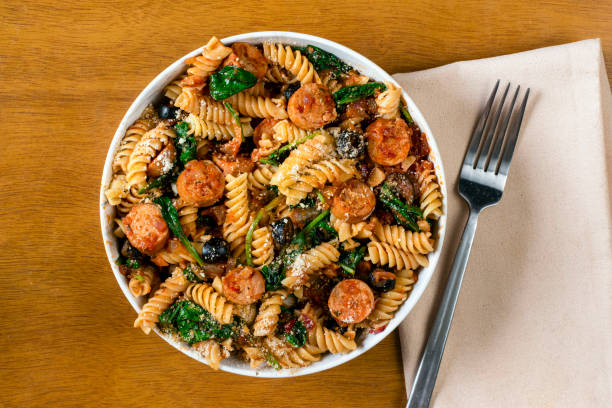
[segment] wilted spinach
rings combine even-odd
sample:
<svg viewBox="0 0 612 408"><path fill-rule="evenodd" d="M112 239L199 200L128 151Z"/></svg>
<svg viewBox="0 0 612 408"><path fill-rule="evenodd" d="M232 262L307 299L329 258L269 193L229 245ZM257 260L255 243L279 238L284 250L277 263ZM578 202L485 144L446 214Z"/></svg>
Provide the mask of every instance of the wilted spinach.
<svg viewBox="0 0 612 408"><path fill-rule="evenodd" d="M354 85L339 89L339 90L333 93L333 97L336 103L339 107L346 104L371 96L375 93L376 89L386 90L386 86L381 83L374 82L361 85Z"/></svg>
<svg viewBox="0 0 612 408"><path fill-rule="evenodd" d="M253 73L238 67L228 65L224 67L218 72L211 75L209 87L211 97L216 100L220 100L228 98L233 95L238 93L253 86L257 83L257 78Z"/></svg>

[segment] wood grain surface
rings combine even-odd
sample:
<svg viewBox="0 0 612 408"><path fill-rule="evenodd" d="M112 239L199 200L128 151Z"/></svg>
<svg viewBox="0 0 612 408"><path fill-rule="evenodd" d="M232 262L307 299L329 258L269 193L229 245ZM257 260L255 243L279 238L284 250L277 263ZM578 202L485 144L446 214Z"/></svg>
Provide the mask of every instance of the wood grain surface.
<svg viewBox="0 0 612 408"><path fill-rule="evenodd" d="M211 370L176 351L155 335L146 336L131 327L135 314L113 278L102 244L98 211L99 183L106 153L113 133L131 102L155 75L180 56L202 45L212 34L222 37L244 32L276 29L309 33L337 41L360 52L391 73L424 69L459 60L487 57L600 36L610 73L612 69L612 3L608 1L442 1L355 1L348 3L325 1L190 2L124 1L0 1L0 122L2 138L0 145L0 276L0 407L166 406L267 407L295 406L324 407L398 407L406 402L398 341L395 333L366 354L338 368L305 377L277 380L247 378Z"/></svg>

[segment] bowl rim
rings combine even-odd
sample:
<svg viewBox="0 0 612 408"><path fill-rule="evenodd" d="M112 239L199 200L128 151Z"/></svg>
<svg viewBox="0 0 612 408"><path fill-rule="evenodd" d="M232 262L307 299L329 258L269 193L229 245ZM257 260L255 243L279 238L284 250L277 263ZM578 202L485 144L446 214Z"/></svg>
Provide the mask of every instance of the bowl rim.
<svg viewBox="0 0 612 408"><path fill-rule="evenodd" d="M295 369L250 368L247 363L231 364L236 358L223 360L220 367L222 371L253 377L270 378L296 377L326 370L337 366L356 358L376 345L391 333L407 316L419 300L427 287L436 269L443 246L446 229L447 205L446 179L440 153L431 129L415 103L395 79L371 60L344 45L316 36L296 32L276 31L261 31L240 34L224 38L220 41L226 45L239 41L258 43L263 39L280 41L285 44L316 45L335 54L345 54L341 59L349 59L352 65L377 81L389 81L400 88L412 117L426 135L430 150L430 158L434 164L442 195L442 206L443 214L438 221L438 234L435 251L428 254L429 265L419 271L419 277L410 294L381 333L367 334L360 342L357 349L345 354L327 354L320 360L306 367ZM160 73L143 89L124 115L114 135L107 153L100 188L100 219L102 235L107 257L116 280L128 301L138 314L145 299L138 300L130 293L125 276L120 273L115 261L118 254L117 242L113 234L113 207L106 200L104 192L112 177L112 163L116 152L128 126L136 120L148 104L160 97L161 91L185 69L184 60L197 55L202 51L202 46L177 59ZM192 348L155 328L155 332L168 343L185 354L200 362L209 365L207 361Z"/></svg>

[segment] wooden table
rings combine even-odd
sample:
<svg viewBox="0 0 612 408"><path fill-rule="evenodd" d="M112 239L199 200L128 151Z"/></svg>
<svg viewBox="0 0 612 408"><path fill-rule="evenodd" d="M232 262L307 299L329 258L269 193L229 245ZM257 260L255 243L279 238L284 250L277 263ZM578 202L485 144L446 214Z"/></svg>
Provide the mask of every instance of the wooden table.
<svg viewBox="0 0 612 408"><path fill-rule="evenodd" d="M293 379L274 380L254 379L213 371L176 351L155 335L146 336L131 327L135 314L113 279L102 244L98 214L99 183L108 145L118 123L137 94L157 74L178 57L200 46L213 34L223 37L243 32L275 29L306 32L335 40L362 53L391 73L424 69L459 60L486 57L595 37L602 38L609 73L612 69L612 3L603 1L501 2L475 0L402 2L398 1L354 1L350 6L328 1L298 2L211 2L171 3L132 1L112 4L107 1L51 1L29 2L5 0L0 5L0 115L2 134L0 169L0 302L0 406L199 406L233 407L278 406L398 407L406 402L398 338L393 334L368 353L343 366L319 374Z"/></svg>

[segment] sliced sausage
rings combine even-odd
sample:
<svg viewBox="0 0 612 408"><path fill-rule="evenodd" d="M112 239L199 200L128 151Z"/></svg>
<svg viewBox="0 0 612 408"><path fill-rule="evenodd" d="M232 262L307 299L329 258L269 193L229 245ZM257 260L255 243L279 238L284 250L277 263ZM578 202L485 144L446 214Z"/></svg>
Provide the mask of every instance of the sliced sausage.
<svg viewBox="0 0 612 408"><path fill-rule="evenodd" d="M147 167L147 175L151 177L158 177L167 172L171 170L173 164L176 159L176 150L173 143L169 143L157 156Z"/></svg>
<svg viewBox="0 0 612 408"><path fill-rule="evenodd" d="M248 156L241 154L234 156L227 155L216 153L212 157L215 164L220 168L221 168L224 174L230 174L235 176L240 173L249 172L254 168L254 164Z"/></svg>
<svg viewBox="0 0 612 408"><path fill-rule="evenodd" d="M331 314L339 323L348 324L359 323L366 319L373 309L375 304L373 292L367 284L360 280L356 279L347 279L338 283L333 289L328 300L328 306Z"/></svg>
<svg viewBox="0 0 612 408"><path fill-rule="evenodd" d="M289 100L287 109L288 115L292 122L297 126L303 129L312 130L320 128L336 119L337 115L333 98L327 87L315 83L312 83L301 86L297 91L295 91Z"/></svg>
<svg viewBox="0 0 612 408"><path fill-rule="evenodd" d="M407 125L405 121L399 118L395 119L384 119L380 118L370 124L366 130L366 136L368 140L368 153L373 162L386 166L392 166L398 164L407 157L410 151L412 143L411 137L412 135L412 129Z"/></svg>
<svg viewBox="0 0 612 408"><path fill-rule="evenodd" d="M224 188L224 179L223 174L213 162L209 161L204 161L192 160L186 164L184 169L179 176L176 183L178 193L181 199L187 203L199 206L209 206L215 203L223 196Z"/></svg>
<svg viewBox="0 0 612 408"><path fill-rule="evenodd" d="M331 209L331 213L339 219L345 221L354 223L364 220L373 210L376 204L376 198L371 188L366 184L356 179L351 179L342 185L336 195L334 196Z"/></svg>
<svg viewBox="0 0 612 408"><path fill-rule="evenodd" d="M268 66L268 62L260 50L256 47L250 44L241 42L237 42L231 46L232 50L231 54L224 61L223 66L229 65L245 69L253 74L260 79L264 77L267 71Z"/></svg>
<svg viewBox="0 0 612 408"><path fill-rule="evenodd" d="M163 248L167 241L169 236L169 230L160 210L156 205L148 203L144 203L133 206L129 213L124 217L122 221L125 228L125 233L131 245L143 253L151 255Z"/></svg>
<svg viewBox="0 0 612 408"><path fill-rule="evenodd" d="M255 268L247 266L239 266L228 271L222 279L224 294L231 302L238 304L250 304L255 302L261 298L265 291L265 281L261 273Z"/></svg>

